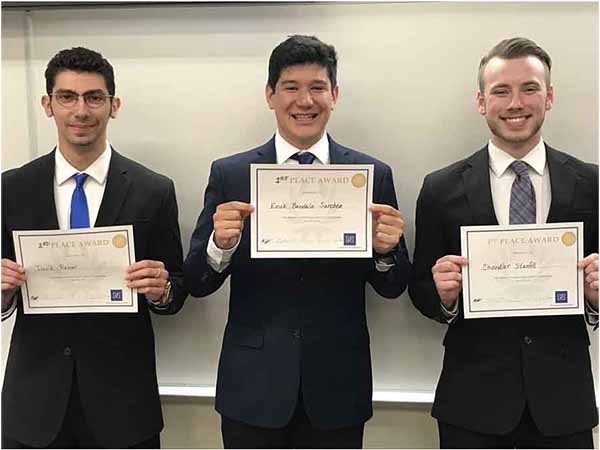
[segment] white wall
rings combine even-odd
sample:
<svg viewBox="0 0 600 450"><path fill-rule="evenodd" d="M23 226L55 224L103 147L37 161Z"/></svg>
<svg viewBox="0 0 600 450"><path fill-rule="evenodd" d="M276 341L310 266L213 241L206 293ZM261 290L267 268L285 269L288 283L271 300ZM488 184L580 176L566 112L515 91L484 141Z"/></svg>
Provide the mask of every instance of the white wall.
<svg viewBox="0 0 600 450"><path fill-rule="evenodd" d="M38 100L44 92L43 72L47 61L61 48L82 45L101 51L116 68L117 93L124 101L119 117L110 124L109 137L117 150L175 179L185 252L201 206L211 160L266 142L275 129L274 119L263 98L268 58L273 47L292 33L313 34L336 46L339 56L340 101L327 129L340 143L363 150L389 163L394 168L397 197L406 219L406 237L411 254L414 243L414 207L424 174L468 155L483 145L489 133L482 118L475 111L476 70L480 57L500 39L516 35L531 37L546 49L554 59L553 78L556 95L554 110L548 115L543 134L548 142L585 160L598 162L598 6L593 3L401 3L393 4L342 4L230 5L224 6L57 9L35 10L29 14L30 30L24 11L2 13L2 165L3 171L49 151L56 141L54 123L43 115ZM397 301L382 300L368 289L368 316L371 333L375 389L432 393L439 375L444 327L419 315L405 294ZM154 318L160 384L214 386L218 355L227 312L228 286L204 300L189 299L179 316ZM423 413L423 426L414 428L414 441L430 447L430 419ZM593 334L592 356L597 373L598 333ZM2 350L5 355L10 328L2 326ZM200 447L204 437L192 432L190 440ZM403 405L397 408L399 417L409 413Z"/></svg>

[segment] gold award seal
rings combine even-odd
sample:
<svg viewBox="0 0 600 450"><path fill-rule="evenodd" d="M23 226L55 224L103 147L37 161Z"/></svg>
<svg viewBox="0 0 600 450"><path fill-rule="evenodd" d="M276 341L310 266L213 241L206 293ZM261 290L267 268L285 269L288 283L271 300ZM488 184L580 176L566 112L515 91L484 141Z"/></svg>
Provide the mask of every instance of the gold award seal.
<svg viewBox="0 0 600 450"><path fill-rule="evenodd" d="M566 246L572 246L576 241L576 237L574 233L572 232L565 232L561 237L562 243Z"/></svg>
<svg viewBox="0 0 600 450"><path fill-rule="evenodd" d="M351 181L353 186L357 188L359 188L363 187L366 183L366 177L362 174L356 174L352 177Z"/></svg>
<svg viewBox="0 0 600 450"><path fill-rule="evenodd" d="M113 246L117 248L124 248L127 242L125 236L121 234L120 234L113 236L112 242Z"/></svg>

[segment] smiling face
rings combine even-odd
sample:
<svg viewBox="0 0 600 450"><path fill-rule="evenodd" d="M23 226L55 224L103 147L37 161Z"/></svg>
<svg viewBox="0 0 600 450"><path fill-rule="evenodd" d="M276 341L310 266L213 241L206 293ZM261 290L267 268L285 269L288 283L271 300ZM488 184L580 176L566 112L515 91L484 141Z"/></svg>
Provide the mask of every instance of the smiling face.
<svg viewBox="0 0 600 450"><path fill-rule="evenodd" d="M275 113L279 132L286 141L300 149L305 149L315 144L322 137L330 116L335 106L339 91L338 86L332 87L325 67L317 64L303 64L290 66L282 70L274 91L267 83L266 90L266 96L269 106Z"/></svg>
<svg viewBox="0 0 600 450"><path fill-rule="evenodd" d="M541 130L545 117L545 112L552 108L553 98L553 88L546 85L545 69L543 63L535 57L529 56L521 58L513 59L492 58L488 63L483 73L484 91L477 94L477 108L480 114L484 115L492 134L492 142L503 150L516 157L521 158L540 142Z"/></svg>
<svg viewBox="0 0 600 450"><path fill-rule="evenodd" d="M52 96L44 96L41 101L47 117L53 117L57 127L59 146L62 151L78 153L102 152L105 147L107 125L110 118L115 118L121 101L117 98L112 99L108 98L102 106L95 108L88 106L81 95L78 99L76 104L70 107L63 106L55 98L55 94L93 94L108 95L106 84L102 75L91 72L77 72L68 70L56 74Z"/></svg>

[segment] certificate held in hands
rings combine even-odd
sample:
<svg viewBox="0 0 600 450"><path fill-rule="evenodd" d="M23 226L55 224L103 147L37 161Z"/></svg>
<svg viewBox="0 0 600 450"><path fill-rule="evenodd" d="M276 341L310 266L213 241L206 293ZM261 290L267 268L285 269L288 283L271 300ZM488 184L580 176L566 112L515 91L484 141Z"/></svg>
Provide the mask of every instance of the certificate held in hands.
<svg viewBox="0 0 600 450"><path fill-rule="evenodd" d="M583 279L583 269L578 267L578 261L583 258L583 222L571 223L554 223L541 225L477 226L461 227L461 237L462 255L468 259L468 264L462 270L463 279L462 283L464 318L559 315L584 314Z"/></svg>
<svg viewBox="0 0 600 450"><path fill-rule="evenodd" d="M251 216L251 258L355 258L372 256L371 215L368 209L373 193L373 165L295 165L251 164L251 201L256 210Z"/></svg>
<svg viewBox="0 0 600 450"><path fill-rule="evenodd" d="M126 286L125 268L136 261L132 225L82 229L31 231L13 231L16 261L26 269L27 280L22 287L24 314L47 314L117 312L138 312L137 291Z"/></svg>

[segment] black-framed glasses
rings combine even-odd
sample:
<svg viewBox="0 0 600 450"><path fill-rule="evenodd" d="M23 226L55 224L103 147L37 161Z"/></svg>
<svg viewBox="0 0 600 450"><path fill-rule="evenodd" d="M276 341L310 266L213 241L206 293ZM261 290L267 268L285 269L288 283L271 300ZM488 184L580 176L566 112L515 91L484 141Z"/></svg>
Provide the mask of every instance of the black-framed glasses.
<svg viewBox="0 0 600 450"><path fill-rule="evenodd" d="M105 105L107 99L115 97L112 95L107 95L101 92L92 92L81 94L69 91L61 91L48 95L54 98L60 105L69 108L73 107L79 102L79 97L83 97L85 104L91 108L99 108Z"/></svg>

